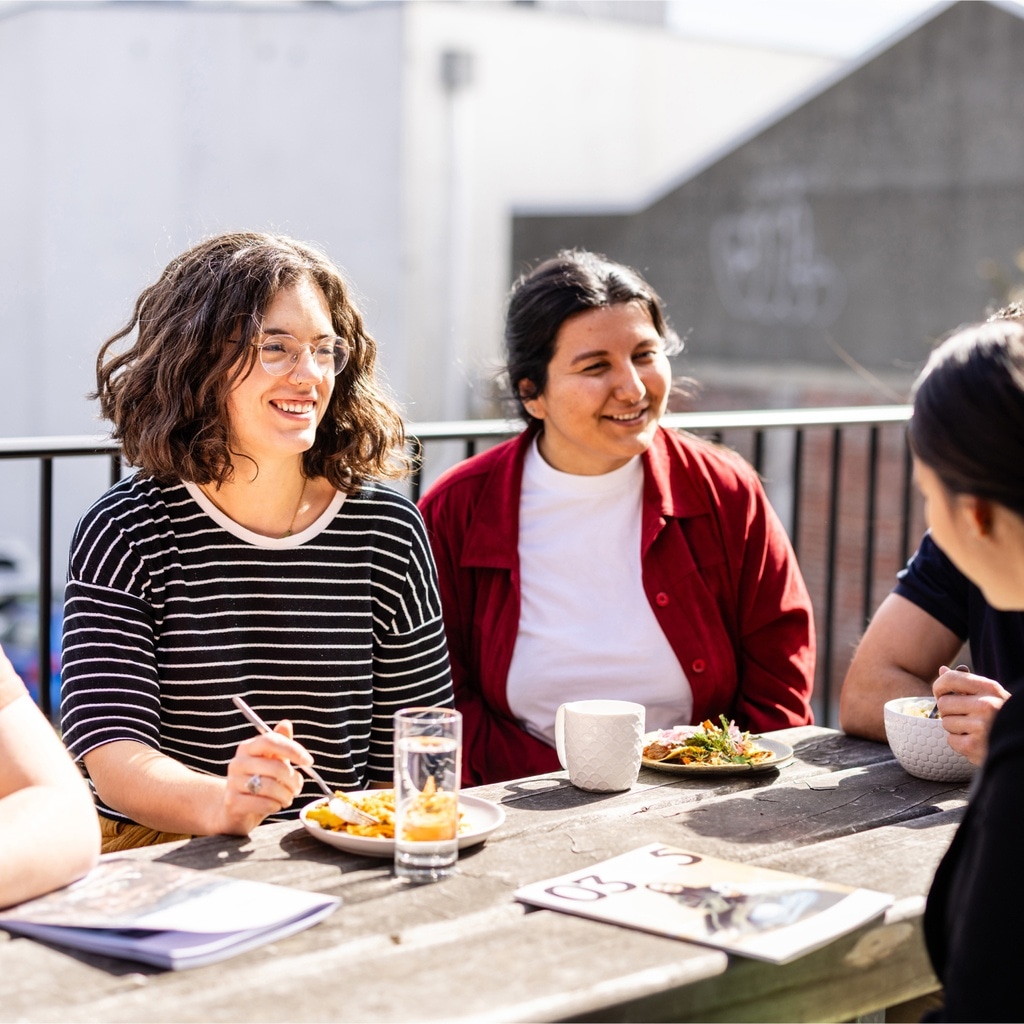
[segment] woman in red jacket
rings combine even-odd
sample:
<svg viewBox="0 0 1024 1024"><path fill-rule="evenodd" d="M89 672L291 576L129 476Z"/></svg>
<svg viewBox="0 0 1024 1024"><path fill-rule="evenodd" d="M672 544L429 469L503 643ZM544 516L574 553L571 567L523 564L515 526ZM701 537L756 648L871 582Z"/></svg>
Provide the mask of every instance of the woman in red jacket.
<svg viewBox="0 0 1024 1024"><path fill-rule="evenodd" d="M789 542L751 467L732 452L659 427L671 386L669 355L680 347L656 294L635 271L589 252L563 251L520 279L512 289L506 323L507 369L511 390L529 424L521 435L457 466L440 478L420 503L436 559L457 704L464 716L464 780L471 785L557 770L553 739L554 710L564 701L605 697L644 703L648 730L726 715L744 729L760 731L808 724L815 659L811 604Z"/></svg>

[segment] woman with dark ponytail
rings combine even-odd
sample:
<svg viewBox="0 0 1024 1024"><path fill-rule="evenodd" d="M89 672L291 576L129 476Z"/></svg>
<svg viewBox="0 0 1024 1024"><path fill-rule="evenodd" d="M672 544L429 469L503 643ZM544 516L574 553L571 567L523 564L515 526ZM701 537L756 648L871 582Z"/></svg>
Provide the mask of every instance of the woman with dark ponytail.
<svg viewBox="0 0 1024 1024"><path fill-rule="evenodd" d="M980 588L989 604L1001 610L1024 610L1024 326L1019 321L999 320L960 330L935 350L916 384L909 432L917 483L925 499L927 520L934 540L958 568ZM932 962L945 990L945 1006L929 1019L959 1021L1018 1021L1024 1018L1024 993L1018 977L1021 920L1024 915L1024 887L1018 882L1024 836L1024 699L1011 695L994 719L985 762L974 784L967 813L937 871L928 900L924 929Z"/></svg>
<svg viewBox="0 0 1024 1024"><path fill-rule="evenodd" d="M644 704L648 730L729 717L742 729L761 731L808 724L815 659L811 604L789 540L751 467L731 451L661 427L672 385L670 355L681 347L654 290L636 271L593 252L562 251L519 279L510 294L505 333L509 397L528 424L520 436L453 468L420 502L437 563L456 702L465 719L463 769L466 783L479 784L555 770L554 719L559 704L581 698L622 698Z"/></svg>

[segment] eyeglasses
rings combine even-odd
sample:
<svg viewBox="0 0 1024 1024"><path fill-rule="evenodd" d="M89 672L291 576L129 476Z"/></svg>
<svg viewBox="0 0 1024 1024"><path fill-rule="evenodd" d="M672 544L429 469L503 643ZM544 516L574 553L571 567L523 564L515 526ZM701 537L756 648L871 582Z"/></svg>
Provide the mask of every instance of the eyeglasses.
<svg viewBox="0 0 1024 1024"><path fill-rule="evenodd" d="M315 345L300 342L290 335L273 335L260 342L250 342L259 352L260 363L266 372L274 376L283 376L293 371L305 354L310 353L321 376L336 376L342 372L349 360L349 350L343 338L338 336L322 339Z"/></svg>

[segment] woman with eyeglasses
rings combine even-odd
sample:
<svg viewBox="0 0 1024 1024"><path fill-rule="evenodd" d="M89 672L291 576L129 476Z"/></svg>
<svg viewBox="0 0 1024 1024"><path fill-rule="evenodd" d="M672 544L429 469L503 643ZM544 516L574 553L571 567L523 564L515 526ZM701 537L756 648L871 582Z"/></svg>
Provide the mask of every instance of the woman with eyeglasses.
<svg viewBox="0 0 1024 1024"><path fill-rule="evenodd" d="M660 427L672 384L669 355L680 346L654 289L634 270L594 253L572 250L546 260L516 282L509 297L505 334L509 391L528 424L522 434L449 470L420 501L438 567L456 698L464 717L463 774L469 785L558 770L553 726L558 705L579 698L621 698L644 704L649 731L726 715L743 729L770 730L810 723L815 657L811 603L786 534L750 465L726 449Z"/></svg>
<svg viewBox="0 0 1024 1024"><path fill-rule="evenodd" d="M955 566L981 590L988 605L1002 611L1024 611L1024 324L1017 320L995 320L959 330L934 351L915 386L909 433L916 482L924 498L926 517L933 540ZM924 923L927 945L934 969L943 985L945 1006L923 1019L959 1021L1018 1021L1024 1018L1024 994L1018 979L1020 922L1024 911L1024 889L1019 880L1021 850L1024 845L1024 698L1020 695L1021 679L1003 679L1010 694L994 718L982 767L973 783L967 811L936 873L928 898Z"/></svg>
<svg viewBox="0 0 1024 1024"><path fill-rule="evenodd" d="M452 692L434 568L419 513L411 502L379 482L407 471L402 421L374 372L376 348L336 266L316 248L284 237L238 232L204 241L172 261L156 283L142 291L128 324L101 347L97 362L97 399L135 474L110 488L83 517L73 537L65 602L62 711L63 740L85 767L96 795L106 851L201 834L245 834L266 817L295 817L304 798L320 795L295 767L313 764L334 789L389 785L392 777L392 713L409 705L450 705ZM241 696L275 731L258 736L231 702Z"/></svg>

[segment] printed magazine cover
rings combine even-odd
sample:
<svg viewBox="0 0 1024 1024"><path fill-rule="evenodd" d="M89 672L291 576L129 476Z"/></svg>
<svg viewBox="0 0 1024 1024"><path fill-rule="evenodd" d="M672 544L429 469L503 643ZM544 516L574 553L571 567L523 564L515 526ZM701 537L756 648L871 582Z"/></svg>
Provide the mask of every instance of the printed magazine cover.
<svg viewBox="0 0 1024 1024"><path fill-rule="evenodd" d="M882 914L893 902L892 895L828 883L796 875L694 854L680 849L655 843L575 872L522 887L514 894L521 902L720 948L728 952L778 963L787 962L820 947Z"/></svg>
<svg viewBox="0 0 1024 1024"><path fill-rule="evenodd" d="M336 897L260 882L237 879L160 862L106 857L87 876L72 885L0 912L0 929L57 944L139 961L166 968L179 969L214 962L253 947L307 928L333 912L341 901Z"/></svg>

